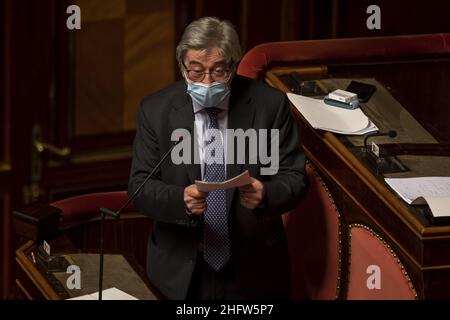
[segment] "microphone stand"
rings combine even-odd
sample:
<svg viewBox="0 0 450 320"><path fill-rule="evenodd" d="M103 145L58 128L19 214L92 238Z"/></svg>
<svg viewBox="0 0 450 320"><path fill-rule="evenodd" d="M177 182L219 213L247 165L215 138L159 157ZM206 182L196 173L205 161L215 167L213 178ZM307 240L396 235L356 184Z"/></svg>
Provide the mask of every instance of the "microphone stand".
<svg viewBox="0 0 450 320"><path fill-rule="evenodd" d="M405 171L405 169L394 155L390 155L383 151L380 146L379 150L375 151L370 150L367 142L369 138L376 137L387 136L391 138L395 138L397 136L397 132L394 130L389 130L388 132L384 132L372 133L365 136L364 141L364 146L359 148L358 153L364 162L374 171L375 171L377 176L381 173L388 173Z"/></svg>
<svg viewBox="0 0 450 320"><path fill-rule="evenodd" d="M100 236L100 251L99 274L99 300L102 300L103 282L104 260L104 225L105 217L109 216L116 219L119 218L120 214L134 199L143 187L158 169L168 156L176 145L180 143L184 139L181 136L178 141L176 141L159 162L155 166L154 168L133 194L125 203L122 207L116 211L111 210L106 208L100 208L101 217Z"/></svg>
<svg viewBox="0 0 450 320"><path fill-rule="evenodd" d="M394 130L390 130L390 131L383 133L374 133L366 135L364 139L364 146L367 151L368 149L367 140L370 138L380 136L389 136L390 138L394 138L397 136L397 132Z"/></svg>

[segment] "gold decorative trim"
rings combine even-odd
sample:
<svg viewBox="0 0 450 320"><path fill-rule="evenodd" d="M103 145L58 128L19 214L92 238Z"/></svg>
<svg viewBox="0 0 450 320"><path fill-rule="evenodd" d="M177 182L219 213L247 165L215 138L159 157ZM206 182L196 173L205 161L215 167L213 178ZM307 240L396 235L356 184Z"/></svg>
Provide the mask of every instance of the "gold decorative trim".
<svg viewBox="0 0 450 320"><path fill-rule="evenodd" d="M337 215L338 219L338 271L336 289L335 295L335 299L339 299L341 291L342 259L342 245L341 216L333 198L330 191L312 163L308 160L306 160L306 165L309 165L311 168L315 177L317 177L320 183L325 190L328 196Z"/></svg>
<svg viewBox="0 0 450 320"><path fill-rule="evenodd" d="M415 300L418 300L418 296L417 292L414 287L412 281L402 263L397 255L387 242L371 228L365 225L357 223L353 223L348 226L348 251L348 264L349 262L348 268L347 287L349 287L350 281L350 275L351 253L351 229L356 228L361 228L367 231L371 234L383 244L388 251L393 257L395 261L399 266L403 274L407 280L408 284L410 288L413 292Z"/></svg>

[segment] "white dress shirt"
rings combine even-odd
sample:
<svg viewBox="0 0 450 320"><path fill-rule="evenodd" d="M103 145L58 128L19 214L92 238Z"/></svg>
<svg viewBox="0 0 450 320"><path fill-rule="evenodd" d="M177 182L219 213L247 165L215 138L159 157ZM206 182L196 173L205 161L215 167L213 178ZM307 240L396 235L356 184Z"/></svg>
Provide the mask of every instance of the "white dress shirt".
<svg viewBox="0 0 450 320"><path fill-rule="evenodd" d="M210 123L210 120L205 108L194 101L193 101L193 108L195 119L195 127L199 149L199 153L201 172L201 176L203 180L205 168L205 161L206 141L204 141L204 136L207 129ZM225 165L227 160L226 153L226 132L228 120L229 94L216 108L225 110L218 115L218 121L219 129L221 133L221 137L224 148L224 157ZM225 166L226 171L226 165Z"/></svg>

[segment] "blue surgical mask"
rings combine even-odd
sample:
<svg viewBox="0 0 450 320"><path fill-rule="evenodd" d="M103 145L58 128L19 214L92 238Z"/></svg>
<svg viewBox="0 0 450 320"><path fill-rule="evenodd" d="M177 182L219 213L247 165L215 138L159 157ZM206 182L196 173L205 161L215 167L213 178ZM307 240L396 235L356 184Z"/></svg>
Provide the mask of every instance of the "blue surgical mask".
<svg viewBox="0 0 450 320"><path fill-rule="evenodd" d="M202 106L206 108L218 106L230 93L227 82L224 83L214 82L210 84L206 84L198 82L194 82L190 80L186 76L187 84L187 92L195 102Z"/></svg>

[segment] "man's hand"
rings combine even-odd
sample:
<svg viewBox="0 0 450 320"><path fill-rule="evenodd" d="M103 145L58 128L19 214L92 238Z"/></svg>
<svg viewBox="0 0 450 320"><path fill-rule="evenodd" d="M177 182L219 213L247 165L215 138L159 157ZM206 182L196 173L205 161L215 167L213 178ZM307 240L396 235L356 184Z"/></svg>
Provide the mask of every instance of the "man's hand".
<svg viewBox="0 0 450 320"><path fill-rule="evenodd" d="M184 200L186 208L193 214L199 215L203 214L206 210L207 206L206 199L208 193L199 191L196 186L197 185L193 184L184 189Z"/></svg>
<svg viewBox="0 0 450 320"><path fill-rule="evenodd" d="M254 178L251 178L252 181L251 184L239 188L240 192L240 202L243 207L250 209L254 209L261 205L264 199L265 195L265 189L263 183L258 180Z"/></svg>

